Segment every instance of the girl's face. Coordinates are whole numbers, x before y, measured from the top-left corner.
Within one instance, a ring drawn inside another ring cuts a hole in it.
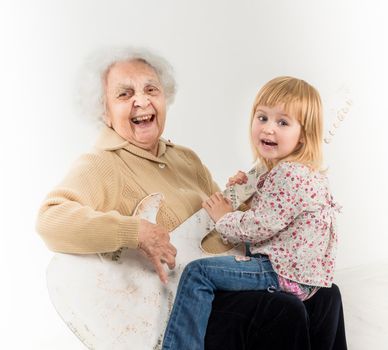
[[[260,155],[275,165],[281,160],[293,153],[296,148],[303,142],[301,135],[301,125],[296,119],[296,118],[288,114],[283,109],[281,104],[274,107],[270,107],[259,105],[256,109],[252,123],[251,134],[254,146]]]

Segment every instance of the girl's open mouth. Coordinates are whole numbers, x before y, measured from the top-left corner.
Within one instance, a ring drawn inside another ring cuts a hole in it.
[[[262,141],[260,142],[266,146],[273,146],[271,147],[277,146],[277,143],[274,142],[266,139],[262,139],[264,140],[260,140]]]

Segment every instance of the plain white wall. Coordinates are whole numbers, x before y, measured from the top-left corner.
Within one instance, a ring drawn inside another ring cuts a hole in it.
[[[249,169],[251,158],[248,139],[248,122],[252,101],[260,86],[277,75],[292,75],[306,79],[320,90],[325,104],[327,133],[347,99],[352,100],[352,106],[332,142],[325,148],[333,192],[344,208],[339,220],[340,240],[338,267],[342,268],[382,260],[386,255],[387,237],[386,218],[388,187],[386,94],[388,46],[384,36],[388,29],[384,1],[373,0],[281,1],[170,0],[158,1],[107,0],[27,1],[0,2],[0,29],[2,52],[0,59],[1,139],[1,256],[1,341],[8,343],[8,349],[79,349],[83,348],[62,323],[49,302],[45,282],[45,269],[52,255],[34,231],[37,210],[45,194],[60,180],[76,157],[90,148],[96,134],[95,126],[78,116],[74,100],[76,75],[83,58],[93,49],[101,45],[139,45],[152,48],[167,58],[175,68],[178,87],[176,101],[169,111],[165,137],[194,149],[208,166],[221,185],[238,169]]]

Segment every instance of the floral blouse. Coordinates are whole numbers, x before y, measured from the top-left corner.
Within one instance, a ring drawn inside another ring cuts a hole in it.
[[[333,280],[337,242],[337,237],[335,221],[335,212],[339,210],[329,191],[327,177],[319,172],[311,170],[308,166],[294,162],[281,162],[269,172],[258,177],[257,190],[252,199],[251,209],[245,212],[237,211],[226,214],[216,223],[216,229],[221,234],[222,238],[232,243],[249,242],[251,253],[255,254],[259,253],[268,255],[275,271],[280,276],[299,283],[313,286],[330,287]]]

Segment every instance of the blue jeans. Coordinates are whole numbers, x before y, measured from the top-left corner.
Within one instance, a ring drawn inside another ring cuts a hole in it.
[[[195,350],[204,349],[204,340],[215,290],[234,291],[261,290],[275,291],[279,289],[277,276],[267,256],[255,255],[255,257],[244,257],[240,259],[233,256],[225,256],[195,260],[187,265],[182,274],[179,284],[172,312],[165,332],[162,350]]]

